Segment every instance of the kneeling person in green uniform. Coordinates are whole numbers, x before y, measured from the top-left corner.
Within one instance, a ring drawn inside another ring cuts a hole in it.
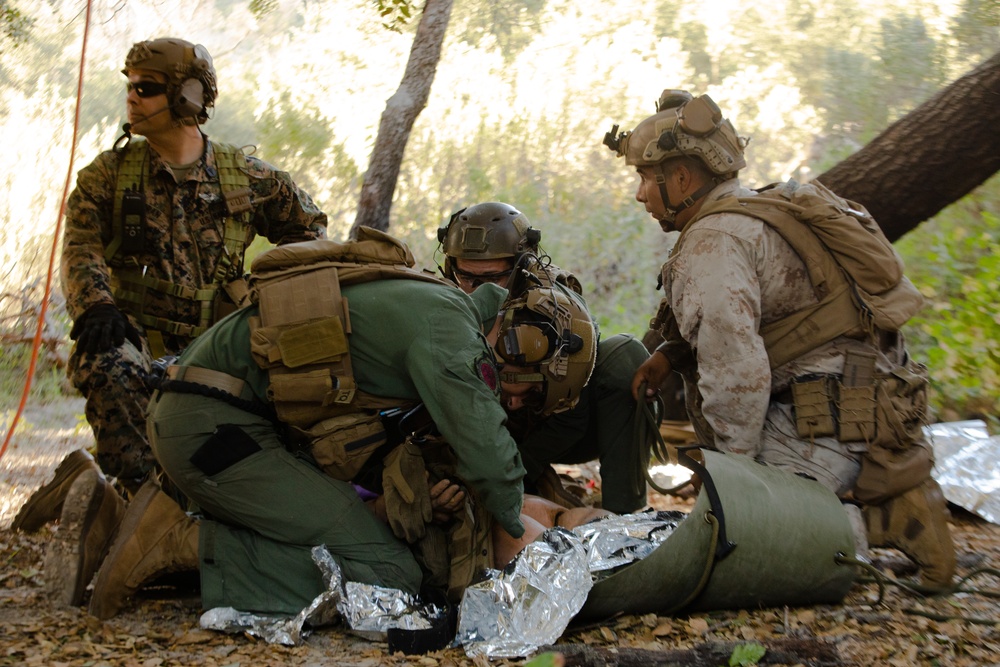
[[[297,613],[325,588],[310,547],[325,544],[348,580],[419,592],[424,574],[406,542],[419,543],[441,504],[432,500],[419,439],[394,437],[386,428],[408,433],[410,427],[392,415],[411,414],[420,403],[452,453],[455,478],[464,484],[475,515],[484,519],[476,534],[488,536],[490,521],[512,542],[522,537],[522,467],[515,443],[504,427],[499,370],[483,329],[496,323],[507,292],[490,285],[469,297],[438,278],[400,266],[413,264],[408,249],[389,237],[365,229],[357,257],[388,251],[399,255],[378,266],[337,254],[348,245],[319,240],[268,251],[253,265],[256,304],[232,314],[195,341],[166,372],[166,378],[151,403],[148,432],[157,459],[171,480],[205,512],[201,522],[185,514],[150,481],[130,504],[114,542],[97,575],[89,612],[101,618],[112,617],[141,585],[167,571],[200,569],[203,605],[266,613]],[[576,335],[552,341],[545,362],[592,364],[595,333],[585,331],[590,322],[564,322]],[[352,479],[381,494],[388,526],[366,505]],[[535,340],[521,330],[517,313],[499,319],[504,340]],[[271,257],[279,258],[270,281],[258,273]],[[74,497],[89,498],[86,489],[73,491]],[[73,486],[89,484],[86,476]]]
[[[575,499],[564,490],[550,465],[554,463],[571,464],[599,460],[602,486],[602,507],[620,514],[635,511],[647,503],[644,466],[646,443],[635,429],[636,405],[631,389],[632,375],[649,356],[642,343],[630,335],[618,334],[599,341],[594,372],[576,404],[555,406],[545,409],[506,402],[504,406],[512,416],[508,425],[517,442],[526,471],[525,490],[566,505]],[[541,234],[519,210],[503,202],[485,202],[458,211],[440,228],[438,237],[445,257],[442,273],[468,294],[484,283],[494,283],[508,289],[515,300],[532,286],[551,286],[583,304],[582,287],[574,275],[555,266],[539,247]]]

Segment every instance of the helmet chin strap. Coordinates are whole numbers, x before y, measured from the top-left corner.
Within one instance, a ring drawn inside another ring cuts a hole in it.
[[[656,174],[656,180],[665,210],[664,215],[658,217],[661,227],[666,231],[674,231],[673,226],[677,215],[690,207],[716,187],[718,183],[715,179],[710,180],[692,194],[682,200],[676,207],[671,201],[665,184],[666,180],[661,163]]]

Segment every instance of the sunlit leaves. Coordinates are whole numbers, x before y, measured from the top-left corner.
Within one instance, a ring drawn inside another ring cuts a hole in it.
[[[410,0],[373,0],[382,22],[382,26],[387,29],[396,32],[400,32],[402,28],[406,25],[412,16],[413,6]]]
[[[0,0],[0,56],[4,53],[7,47],[16,48],[28,39],[34,20],[31,16],[24,13],[11,0]]]

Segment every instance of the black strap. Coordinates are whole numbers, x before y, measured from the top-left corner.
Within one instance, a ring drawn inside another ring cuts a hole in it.
[[[422,654],[442,649],[449,645],[454,639],[457,626],[457,610],[455,606],[449,603],[444,592],[437,589],[425,588],[420,597],[427,602],[437,607],[442,611],[437,616],[431,619],[429,628],[417,630],[409,630],[397,628],[390,628],[387,632],[388,650],[390,654],[400,651],[408,655]]]
[[[720,497],[713,480],[705,467],[687,454],[688,450],[701,448],[697,445],[684,447],[677,447],[677,453],[678,463],[692,470],[700,479],[709,499],[711,510],[718,522],[719,527],[718,540],[715,556],[716,560],[723,560],[738,546],[727,538],[724,513]]]

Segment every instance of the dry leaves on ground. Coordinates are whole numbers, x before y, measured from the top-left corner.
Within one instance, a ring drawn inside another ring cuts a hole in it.
[[[319,629],[300,647],[273,646],[243,635],[234,636],[201,630],[197,625],[200,609],[195,592],[183,580],[144,594],[144,598],[110,621],[100,622],[79,609],[55,609],[44,595],[42,561],[53,525],[34,535],[14,534],[7,528],[14,513],[33,488],[42,482],[66,452],[87,444],[88,434],[75,428],[77,404],[48,412],[36,409],[28,418],[30,425],[0,464],[0,665],[36,665],[152,667],[183,665],[230,667],[268,665],[422,665],[428,667],[491,664],[484,659],[469,660],[461,649],[438,651],[425,656],[388,655],[386,645],[355,637],[338,627]],[[873,584],[856,584],[842,605],[702,613],[689,616],[626,615],[598,625],[569,628],[553,649],[566,654],[550,664],[646,664],[682,659],[689,664],[722,665],[735,646],[758,644],[768,649],[759,664],[910,666],[915,664],[966,667],[1000,664],[1000,600],[966,592],[945,598],[923,599],[890,586],[881,604],[872,604],[879,591]],[[952,522],[962,575],[982,567],[1000,568],[1000,528],[956,508]],[[877,563],[903,576],[912,573],[912,566],[894,550],[876,550]],[[659,509],[689,509],[691,501],[669,501],[650,495]],[[1000,579],[984,575],[966,585],[1000,590]],[[521,664],[525,661],[499,660],[492,664]]]

